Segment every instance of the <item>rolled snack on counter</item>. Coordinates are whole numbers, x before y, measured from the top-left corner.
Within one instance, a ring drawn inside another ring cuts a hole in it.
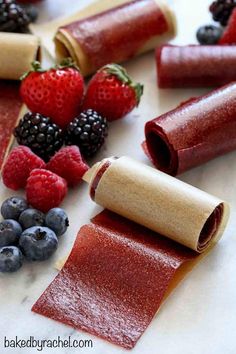
[[[212,87],[224,85],[236,80],[236,46],[232,45],[196,45],[180,46],[164,45],[156,50],[157,73],[158,77],[158,86],[161,88],[173,88],[196,87]]]
[[[39,39],[35,36],[31,34],[6,33],[0,32],[0,48],[1,52],[0,59],[0,79],[19,80],[23,74],[31,69],[31,63],[35,60],[40,60],[40,48]]]
[[[172,12],[167,5],[157,0],[123,0],[107,1],[101,1],[96,8],[95,4],[92,11],[88,7],[87,16],[80,18],[76,21],[59,28],[55,37],[55,41],[57,57],[60,60],[65,57],[71,56],[80,68],[83,75],[87,75],[91,74],[104,65],[111,62],[119,63],[127,60],[135,56],[155,48],[159,44],[163,43],[174,37],[176,31],[175,24],[175,18]]]
[[[7,156],[10,148],[13,142],[13,129],[17,124],[23,113],[23,103],[21,100],[19,92],[19,83],[12,81],[8,81],[0,80],[0,172]]]
[[[236,149],[236,83],[232,83],[213,91],[206,95],[190,100],[176,108],[146,123],[145,128],[146,143],[145,143],[148,154],[154,165],[159,169],[171,175],[176,175],[194,167],[204,163],[216,157]]]
[[[200,253],[206,250],[212,243],[217,242],[225,228],[229,214],[228,205],[221,200],[187,184],[150,167],[140,163],[128,157],[122,157],[117,159],[106,159],[95,165],[85,174],[84,179],[88,181],[90,186],[90,194],[96,203],[116,213],[167,237]]]
[[[70,255],[61,271],[36,302],[32,308],[34,312],[95,335],[128,349],[133,348],[168,295],[202,257],[199,253],[209,249],[219,239],[227,223],[229,208],[227,204],[216,198],[163,173],[127,157],[108,158],[95,165],[84,175],[84,179],[89,183],[91,196],[99,204],[107,208],[92,219],[91,223],[81,227]]]

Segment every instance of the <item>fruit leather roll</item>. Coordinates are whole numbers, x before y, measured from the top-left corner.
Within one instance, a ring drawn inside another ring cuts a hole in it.
[[[115,1],[100,1],[98,4],[88,8],[86,17],[81,17],[76,21],[59,28],[55,37],[56,51],[59,59],[70,56],[76,61],[81,70],[84,75],[88,75],[94,72],[102,66],[111,62],[122,62],[142,53],[154,48],[159,44],[165,42],[170,39],[175,35],[175,19],[173,14],[167,5],[160,3],[159,0],[117,0]]]
[[[0,59],[0,79],[19,80],[22,75],[26,72],[30,70],[32,61],[40,59],[39,40],[36,36],[29,34],[3,33],[0,33],[0,48],[1,52]]]
[[[193,167],[197,166],[232,150],[236,149],[236,83],[232,83],[213,91],[206,95],[196,98],[190,100],[176,108],[146,123],[145,128],[145,134],[146,138],[145,147],[150,158],[157,168],[171,175],[177,175]]]
[[[226,223],[228,212],[227,206],[217,198],[211,196],[204,192],[197,189],[162,172],[140,163],[128,157],[122,157],[117,159],[106,159],[96,165],[85,174],[84,178],[89,179],[90,189],[90,194],[96,203],[126,218],[142,225],[198,252],[202,252],[208,248],[213,241],[217,241],[221,235]]]
[[[85,174],[84,179],[89,183],[91,196],[99,204],[111,210],[105,210],[93,218],[91,223],[82,227],[79,232],[69,258],[61,271],[33,306],[33,311],[76,328],[81,329],[129,349],[134,346],[147,327],[165,299],[183,277],[202,257],[199,253],[211,247],[220,237],[225,227],[228,217],[228,205],[221,200],[199,190],[163,173],[127,157],[116,159],[106,159],[97,164]]]
[[[156,50],[156,56],[158,79],[158,86],[161,88],[172,88],[195,87],[209,87],[220,86],[236,80],[236,46],[226,45],[199,45],[177,46],[164,45]]]

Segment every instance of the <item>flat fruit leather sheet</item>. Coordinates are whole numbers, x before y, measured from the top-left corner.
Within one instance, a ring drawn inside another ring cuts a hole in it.
[[[16,126],[19,119],[21,115],[21,111],[23,107],[23,104],[20,97],[19,92],[19,83],[12,81],[8,81],[0,80],[0,171],[10,148],[13,142],[13,137],[12,133],[15,126]]]
[[[71,253],[65,265],[61,271],[34,305],[32,310],[43,315],[81,330],[87,331],[130,350],[134,346],[151,321],[165,297],[176,284],[179,279],[186,273],[201,256],[195,252],[146,228],[106,210],[92,218],[92,223],[81,227]]]

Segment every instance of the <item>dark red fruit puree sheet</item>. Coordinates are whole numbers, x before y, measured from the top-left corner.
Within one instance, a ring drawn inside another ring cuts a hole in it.
[[[88,18],[75,22],[64,27],[79,44],[88,57],[94,69],[99,68],[105,64],[112,62],[118,62],[126,60],[134,56],[148,40],[155,36],[160,35],[168,31],[168,23],[163,13],[157,4],[155,0],[134,0]]]
[[[8,81],[0,80],[0,169],[1,169],[7,152],[12,140],[12,132],[17,122],[22,105],[22,102],[20,98],[19,91],[19,84],[13,81]]]
[[[179,267],[187,261],[198,257],[195,252],[143,227],[109,211],[106,210],[94,217],[91,224],[83,226],[80,230],[71,253],[64,267],[35,304],[32,309],[33,311],[78,329],[86,331],[128,349],[132,349],[147,327],[157,311],[170,284],[172,279]]]
[[[146,141],[144,144],[144,150],[157,168],[171,175],[177,175],[191,168],[204,163],[220,155],[236,149],[236,83],[234,82],[211,92],[198,98],[191,99],[172,110],[146,123],[145,130]]]
[[[179,46],[165,45],[158,48],[156,52],[156,57],[158,77],[158,85],[160,88],[209,87],[221,86],[236,80],[236,45],[197,45]]]

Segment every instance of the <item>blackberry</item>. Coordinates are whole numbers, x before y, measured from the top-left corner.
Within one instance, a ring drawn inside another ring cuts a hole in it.
[[[212,45],[218,43],[219,39],[221,38],[223,31],[221,27],[217,27],[212,25],[204,25],[206,26],[201,26],[198,30],[196,36],[199,43],[203,45]]]
[[[213,19],[218,22],[223,26],[226,26],[228,22],[230,16],[233,10],[236,6],[236,0],[216,0],[210,5],[209,9],[213,16]]]
[[[30,22],[30,19],[25,10],[13,0],[0,0],[0,31],[3,32],[18,32],[23,33],[28,32],[28,26]]]
[[[50,118],[43,116],[38,113],[29,113],[31,112],[25,114],[14,131],[14,134],[17,140],[20,145],[24,145],[30,148],[35,154],[39,156],[47,162],[54,154],[54,153],[60,149],[63,144],[63,136],[62,129],[60,128],[50,120]]]
[[[107,120],[92,109],[87,109],[89,110],[84,111],[69,124],[66,131],[65,140],[66,145],[77,145],[80,149],[81,153],[86,157],[89,157],[95,154],[100,148],[103,144],[107,135],[108,126],[107,125]]]

